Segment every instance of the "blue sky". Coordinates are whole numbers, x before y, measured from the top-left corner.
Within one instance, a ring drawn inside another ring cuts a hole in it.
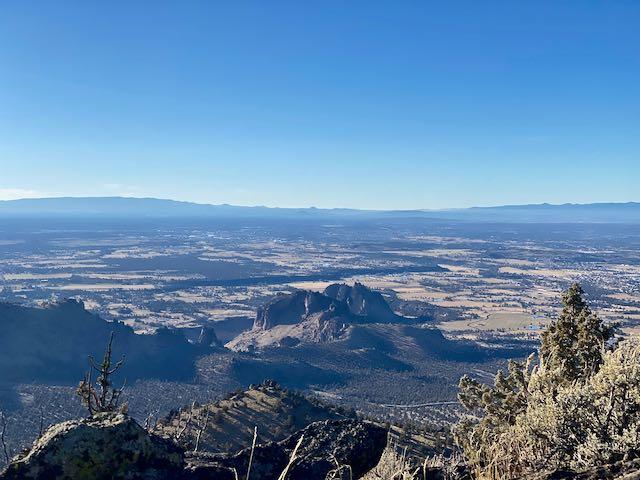
[[[379,208],[434,208],[546,202],[640,201],[640,3],[636,1],[475,1],[463,2],[357,1],[275,2],[5,1],[0,10],[0,197],[107,195],[150,196],[215,203],[250,205]]]

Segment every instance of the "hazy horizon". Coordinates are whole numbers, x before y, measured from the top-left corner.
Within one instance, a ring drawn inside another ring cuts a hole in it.
[[[213,203],[192,201],[174,198],[130,196],[122,195],[103,196],[81,195],[59,195],[61,196],[42,197],[0,198],[0,202],[31,201],[29,200],[40,201],[63,199],[88,200],[119,199],[132,200],[153,200],[197,205],[202,206],[223,206],[247,208],[292,209],[348,210],[375,211],[385,212],[404,211],[443,211],[477,209],[486,209],[512,207],[538,207],[536,206],[561,207],[569,206],[576,207],[583,207],[603,205],[615,205],[615,206],[635,204],[640,204],[640,202],[632,200],[616,202],[604,201],[599,201],[583,203],[573,202],[555,203],[547,202],[520,204],[471,205],[467,207],[456,207],[426,208],[418,207],[402,209],[373,209],[357,208],[345,206],[329,207],[324,207],[315,205],[305,206],[286,206],[258,204],[249,204],[249,205],[226,203]]]

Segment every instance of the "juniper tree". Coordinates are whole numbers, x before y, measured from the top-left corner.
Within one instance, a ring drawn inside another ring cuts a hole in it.
[[[565,391],[585,384],[602,366],[606,351],[605,346],[612,336],[614,327],[606,325],[592,312],[583,297],[584,292],[578,284],[574,284],[562,295],[563,309],[557,319],[543,332],[538,365],[533,365],[534,355],[530,356],[526,363],[509,361],[508,373],[499,370],[491,387],[465,375],[460,381],[458,397],[461,403],[473,416],[465,418],[454,428],[455,441],[462,448],[471,464],[484,473],[493,469],[506,458],[511,444],[514,440],[513,432],[532,408],[553,409],[552,405]],[[528,429],[529,440],[533,439],[543,446],[549,444],[551,435],[540,428],[533,429],[530,421]],[[556,443],[554,449],[557,459],[570,458],[573,453],[572,448],[565,448]]]
[[[571,382],[582,379],[596,372],[602,363],[606,343],[613,337],[614,326],[605,325],[590,309],[583,297],[584,292],[579,284],[574,284],[562,295],[563,309],[558,318],[543,332],[540,352],[541,362],[547,370],[557,372],[558,382]]]
[[[89,370],[82,381],[80,382],[76,392],[81,399],[83,404],[87,408],[90,415],[107,412],[114,412],[120,407],[119,403],[124,389],[124,385],[118,389],[113,388],[112,377],[124,364],[125,355],[117,362],[113,365],[112,356],[112,348],[114,332],[111,332],[107,346],[105,350],[102,362],[98,365],[92,356],[89,356]],[[97,372],[96,384],[97,388],[93,385],[92,376],[93,371]]]
[[[498,473],[495,478],[531,478],[546,470],[569,469],[579,471],[623,461],[637,460],[640,456],[640,343],[638,338],[631,337],[619,343],[613,351],[608,350],[604,353],[603,362],[597,372],[580,381],[558,385],[555,396],[548,395],[545,389],[538,389],[538,381],[546,382],[547,372],[542,369],[533,374],[530,386],[531,393],[526,411],[517,417],[515,424],[500,429],[500,434],[493,437],[491,443],[481,445],[487,453],[484,458],[483,472]]]

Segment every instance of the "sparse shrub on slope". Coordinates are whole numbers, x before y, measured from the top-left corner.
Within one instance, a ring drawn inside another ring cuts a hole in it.
[[[497,467],[496,463],[504,461],[504,456],[497,452],[499,446],[519,417],[526,412],[530,394],[529,387],[531,375],[533,356],[530,356],[526,363],[510,361],[507,375],[500,370],[496,376],[492,388],[466,376],[460,380],[459,400],[466,409],[476,415],[467,417],[454,427],[454,437],[456,442],[462,449],[468,461],[481,478],[485,472],[493,472]]]
[[[626,340],[613,351],[610,342],[614,327],[603,324],[584,302],[582,289],[574,284],[563,296],[564,308],[558,319],[544,332],[538,362],[532,354],[526,362],[510,362],[507,374],[499,370],[492,388],[466,376],[461,379],[459,399],[471,414],[455,427],[454,436],[478,478],[501,479],[524,477],[546,470],[561,468],[581,469],[638,456],[640,431],[636,417],[640,410],[640,344],[635,340]]]
[[[640,340],[632,338],[620,343],[617,349],[604,353],[602,367],[584,382],[561,387],[555,397],[548,396],[536,385],[531,385],[534,392],[526,412],[518,418],[516,424],[506,433],[512,437],[512,448],[523,458],[522,467],[526,472],[545,466],[569,467],[578,470],[638,458],[640,453]],[[544,378],[545,371],[541,370],[532,378],[532,383]]]

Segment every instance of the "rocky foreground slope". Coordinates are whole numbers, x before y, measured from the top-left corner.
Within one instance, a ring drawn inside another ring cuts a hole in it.
[[[437,480],[469,480],[473,478],[462,464],[448,465],[429,462],[416,466],[387,448],[387,431],[379,425],[354,419],[328,420],[313,423],[281,441],[258,444],[255,448],[246,448],[234,453],[195,452],[184,449],[172,441],[150,433],[125,414],[104,413],[90,418],[65,422],[52,426],[36,441],[31,449],[14,459],[5,471],[0,473],[0,480],[123,480],[127,479],[148,480],[234,480],[247,477],[247,471],[252,480],[277,480],[285,470],[287,479],[298,480],[356,479],[377,480],[409,479],[424,480],[426,471],[426,478]],[[602,466],[581,472],[559,470],[539,473],[532,480],[596,480],[600,479],[623,480],[636,480],[640,478],[640,465],[637,460]]]
[[[329,420],[314,423],[279,442],[269,442],[231,454],[220,454],[188,452],[173,442],[150,433],[128,416],[121,414],[100,414],[91,418],[61,423],[48,429],[27,453],[15,459],[0,476],[1,480],[38,479],[81,479],[94,480],[119,479],[234,480],[237,474],[244,477],[249,469],[253,480],[276,480],[287,467],[291,479],[324,480],[335,468],[348,465],[356,479],[375,467],[386,445],[387,431],[376,424],[353,419]]]

